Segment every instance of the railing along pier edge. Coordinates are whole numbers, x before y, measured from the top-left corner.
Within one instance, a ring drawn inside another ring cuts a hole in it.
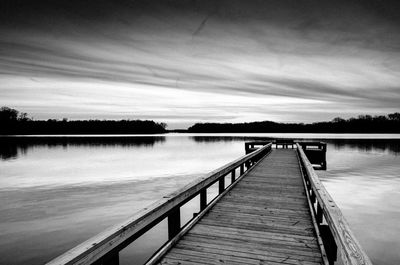
[[[207,204],[207,188],[219,181],[219,194],[224,193],[225,189],[224,181],[227,175],[231,174],[232,184],[236,183],[238,179],[250,169],[261,159],[271,151],[272,144],[268,143],[262,147],[219,168],[192,182],[180,189],[164,197],[160,200],[138,212],[127,220],[102,232],[68,251],[49,262],[47,265],[53,265],[114,264],[119,264],[119,251],[166,218],[168,218],[168,228],[169,240],[174,240],[185,226],[181,227],[180,222],[180,207],[187,202],[200,194],[200,214],[210,207],[206,207],[214,201]],[[236,171],[239,167],[240,171],[236,176]]]
[[[341,211],[320,181],[317,174],[315,172],[312,165],[305,154],[301,144],[297,143],[297,151],[299,156],[305,179],[307,192],[311,200],[313,213],[315,216],[319,229],[324,228],[328,228],[334,241],[328,246],[324,243],[324,246],[327,251],[333,248],[335,252],[329,254],[335,256],[337,250],[334,248],[337,246],[341,255],[342,260],[345,265],[372,265],[372,263],[360,244],[352,232],[348,223],[344,217]],[[327,224],[322,224],[324,219]],[[332,243],[337,245],[332,247]],[[332,259],[329,264],[333,264]]]

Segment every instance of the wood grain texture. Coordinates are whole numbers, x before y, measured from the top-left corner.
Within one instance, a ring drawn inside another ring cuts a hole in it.
[[[321,254],[315,234],[296,153],[295,149],[277,149],[264,159],[250,172],[212,208],[178,241],[176,245],[159,260],[159,264],[306,264],[311,265],[322,264]]]

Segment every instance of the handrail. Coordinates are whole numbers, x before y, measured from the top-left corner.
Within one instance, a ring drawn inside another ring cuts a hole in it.
[[[248,141],[246,142],[245,143],[245,153],[247,154],[252,152],[258,149],[257,148],[256,146],[261,146],[266,145],[271,142],[265,141]]]
[[[340,251],[344,264],[353,265],[372,265],[371,261],[355,237],[341,211],[320,181],[312,166],[299,143],[297,143],[297,147],[298,153],[305,171],[309,187],[309,191],[312,191],[311,196],[317,200],[317,208],[316,215],[319,223],[322,223],[322,216],[324,217],[336,244],[340,249]]]
[[[317,147],[319,149],[326,150],[326,145],[328,145],[324,142],[308,141],[299,141],[301,142],[297,142],[304,148],[305,147]]]
[[[224,177],[230,173],[232,174],[232,183],[235,179],[235,170],[240,167],[240,175],[244,174],[244,166],[248,169],[271,150],[272,143],[270,143],[252,152],[223,166],[196,180],[175,192],[163,197],[162,199],[145,208],[124,222],[116,226],[110,228],[75,247],[49,262],[48,265],[92,264],[98,260],[110,255],[115,255],[118,261],[118,251],[126,246],[126,242],[138,237],[155,225],[168,216],[169,221],[168,228],[174,230],[170,238],[172,238],[179,232],[180,226],[180,222],[179,207],[191,199],[200,194],[201,211],[205,209],[207,205],[206,194],[206,188],[220,180],[219,191],[220,195],[224,190]],[[170,218],[175,221],[170,223]]]

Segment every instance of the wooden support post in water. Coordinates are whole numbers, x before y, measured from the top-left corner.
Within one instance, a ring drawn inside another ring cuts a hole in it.
[[[232,184],[235,180],[235,170],[236,169],[232,170],[231,175],[231,182]]]
[[[176,209],[172,210],[170,214],[168,216],[168,232],[169,240],[170,240],[176,236],[179,232],[181,227],[180,216],[180,209],[178,206]]]
[[[207,206],[207,190],[205,187],[200,193],[200,211],[203,211]]]
[[[114,251],[107,254],[100,259],[93,264],[95,265],[119,265],[119,252],[115,251]]]
[[[329,263],[329,265],[334,265],[335,261],[337,261],[337,245],[335,241],[334,237],[328,225],[321,225],[319,229],[320,229],[322,239],[324,243],[325,249]]]
[[[223,192],[225,188],[225,176],[224,176],[220,178],[219,181],[219,194],[223,193]]]
[[[314,204],[316,200],[316,198],[315,194],[313,190],[311,190],[310,201],[311,199],[312,204]]]
[[[316,220],[318,225],[320,225],[322,223],[323,215],[323,211],[321,207],[319,202],[317,202],[317,207]]]

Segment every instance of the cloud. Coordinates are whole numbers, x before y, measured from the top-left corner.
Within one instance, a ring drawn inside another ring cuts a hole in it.
[[[361,1],[263,1],[152,1],[89,1],[86,6],[79,1],[37,2],[36,13],[29,12],[30,4],[24,1],[17,7],[9,3],[7,12],[0,19],[0,104],[12,106],[42,118],[49,118],[55,115],[72,118],[122,118],[126,117],[164,119],[179,124],[208,120],[213,121],[245,121],[267,119],[282,121],[311,121],[363,113],[380,114],[399,110],[400,104],[400,64],[397,59],[400,52],[399,19],[392,10],[398,6],[395,2]]]

